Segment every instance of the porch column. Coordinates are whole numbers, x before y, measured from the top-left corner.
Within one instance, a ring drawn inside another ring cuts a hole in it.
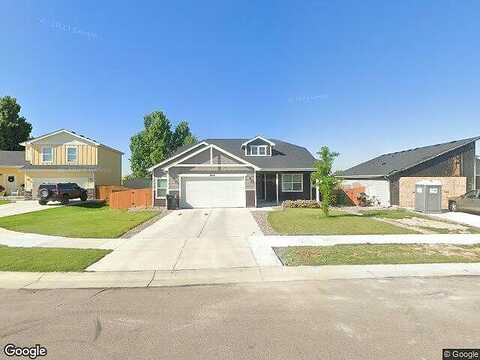
[[[279,202],[278,189],[278,171],[276,174],[276,203],[278,206]]]
[[[263,176],[264,182],[264,198],[265,202],[267,200],[266,191],[266,175],[264,172]]]

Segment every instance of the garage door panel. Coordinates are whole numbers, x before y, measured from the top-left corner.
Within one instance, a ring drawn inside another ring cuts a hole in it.
[[[183,177],[181,181],[182,189],[180,203],[181,207],[185,208],[236,207],[246,207],[245,192],[245,181],[243,176],[233,177],[209,176],[207,177]]]

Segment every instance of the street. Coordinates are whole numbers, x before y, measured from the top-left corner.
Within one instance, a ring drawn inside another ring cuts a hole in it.
[[[33,346],[38,343],[48,349],[47,359],[392,359],[441,359],[441,349],[451,347],[476,348],[480,347],[480,283],[476,276],[464,277],[377,279],[263,283],[231,285],[175,287],[168,288],[61,290],[0,290],[1,348],[10,342],[20,346]]]

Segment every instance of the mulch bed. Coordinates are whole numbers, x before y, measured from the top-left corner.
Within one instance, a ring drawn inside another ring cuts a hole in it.
[[[253,217],[259,226],[264,235],[278,235],[278,233],[272,228],[267,219],[268,213],[268,211],[251,211],[251,213]]]

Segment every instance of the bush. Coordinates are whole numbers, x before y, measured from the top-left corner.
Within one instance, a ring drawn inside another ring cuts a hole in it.
[[[282,203],[282,207],[285,208],[321,208],[321,203],[314,200],[287,200],[283,202]]]

